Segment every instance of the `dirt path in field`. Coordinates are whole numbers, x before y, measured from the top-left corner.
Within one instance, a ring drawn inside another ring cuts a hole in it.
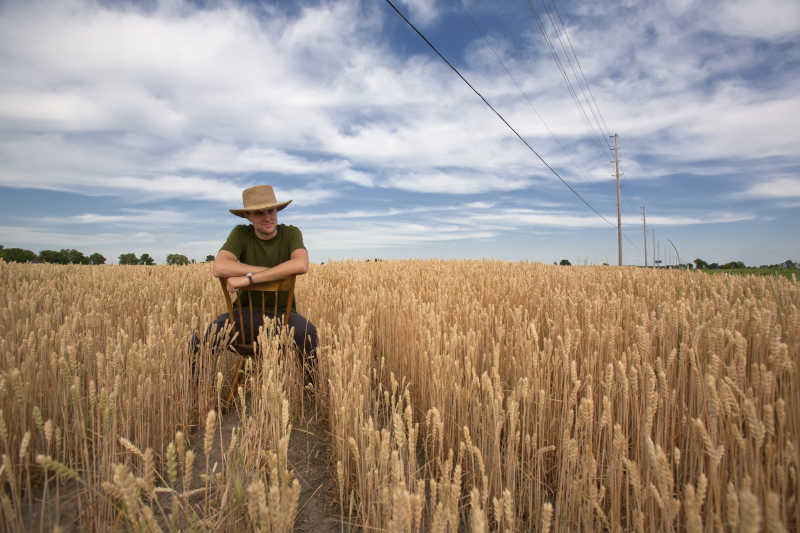
[[[302,487],[297,518],[293,530],[297,532],[340,532],[340,516],[336,495],[336,483],[332,476],[332,470],[328,461],[330,454],[330,441],[324,425],[314,420],[297,423],[298,427],[293,427],[288,454],[288,461]]]
[[[298,511],[293,530],[297,532],[341,532],[340,517],[336,492],[337,488],[328,459],[330,450],[330,439],[324,424],[311,415],[304,420],[294,422],[288,450],[289,469],[294,471],[294,475],[301,485],[301,492],[298,505]],[[240,425],[240,419],[237,412],[232,409],[223,414],[221,427],[223,439],[222,445],[226,449],[230,441],[232,429]],[[205,465],[205,459],[203,451],[203,429],[192,438],[197,457],[195,465]],[[209,458],[210,464],[221,461],[219,427],[215,433],[215,447]]]
[[[342,531],[338,503],[336,482],[329,462],[330,452],[330,438],[325,424],[309,413],[303,420],[294,421],[288,451],[289,468],[301,485],[297,516],[292,531],[304,533],[311,532],[333,533]],[[41,523],[50,524],[59,523],[65,532],[77,532],[81,530],[76,496],[80,488],[71,482],[64,482],[61,487],[59,504],[35,502],[31,506],[24,502],[22,517],[24,531],[39,531]],[[239,414],[234,408],[223,412],[221,426],[216,429],[213,450],[209,456],[209,466],[222,461],[222,449],[228,449],[233,429],[239,427],[241,422]],[[205,471],[206,458],[203,450],[204,430],[202,426],[189,437],[195,454],[195,473]],[[172,501],[168,495],[163,494],[158,497],[160,507],[165,514],[158,513],[156,520],[164,531],[169,530],[170,526],[165,519],[171,513]],[[191,488],[196,489],[204,485],[196,473]],[[222,446],[220,446],[220,428],[222,435]]]

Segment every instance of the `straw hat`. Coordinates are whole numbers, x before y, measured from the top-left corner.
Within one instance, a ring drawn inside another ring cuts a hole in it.
[[[244,190],[242,194],[243,202],[243,208],[239,209],[229,209],[230,213],[247,219],[247,213],[260,210],[266,210],[274,208],[279,211],[285,208],[292,201],[277,202],[272,186],[268,185],[259,185]]]

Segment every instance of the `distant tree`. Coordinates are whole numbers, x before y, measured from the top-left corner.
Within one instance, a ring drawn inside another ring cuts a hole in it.
[[[722,269],[736,269],[745,268],[745,264],[741,261],[732,261],[727,263],[719,267]]]
[[[39,254],[39,258],[43,261],[48,263],[61,264],[68,264],[68,257],[62,251],[46,250],[42,250]]]
[[[17,262],[22,263],[27,262],[31,262],[37,259],[37,255],[32,251],[26,249],[16,248],[11,248],[5,249],[5,248],[0,252],[0,256],[7,262]]]
[[[78,264],[89,264],[89,258],[85,256],[82,252],[74,249],[63,249],[60,251],[67,259],[67,263]]]
[[[166,260],[167,265],[185,265],[189,264],[189,259],[185,255],[179,254],[168,254]]]
[[[720,265],[717,263],[715,262],[708,265],[709,270],[710,269],[719,269]]]
[[[559,265],[564,266],[571,266],[571,262],[567,259],[562,259],[559,264]]]
[[[133,253],[124,253],[119,255],[119,265],[134,265],[139,263],[137,256]]]
[[[100,254],[95,252],[89,256],[89,260],[90,264],[95,265],[105,264],[106,260],[104,256]]]
[[[138,260],[138,263],[142,265],[154,265],[155,263],[154,259],[147,253],[143,253]]]
[[[207,262],[211,262],[215,260],[215,256],[213,255],[207,255],[205,261]]]
[[[699,258],[698,258],[694,260],[694,263],[698,269],[707,269],[709,266],[707,262]]]
[[[798,265],[793,261],[791,260],[787,260],[782,263],[779,266],[786,268],[794,268]]]

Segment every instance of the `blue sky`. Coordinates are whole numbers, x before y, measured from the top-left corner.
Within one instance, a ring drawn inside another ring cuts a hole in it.
[[[676,262],[670,239],[684,261],[699,257],[711,262],[738,260],[757,265],[800,259],[800,19],[800,4],[794,0],[563,2],[512,0],[504,2],[409,0],[395,2],[562,177],[613,226],[594,213],[559,181],[383,1],[247,2],[134,1],[0,2],[0,245],[34,250],[70,248],[101,253],[114,263],[121,252],[150,253],[160,263],[172,252],[200,260],[216,251],[238,219],[226,210],[241,206],[241,189],[256,184],[273,184],[280,200],[293,199],[278,221],[301,227],[312,262],[349,258],[489,258],[551,262],[566,258],[575,263],[617,263],[615,184],[607,134],[619,133],[622,180],[623,263],[644,264],[640,206],[646,206],[648,262],[653,260],[653,230],[659,260]],[[544,36],[555,45],[580,102],[589,104],[575,77],[581,70],[599,111],[597,120],[573,99]],[[559,43],[570,43],[581,65],[569,64]]]

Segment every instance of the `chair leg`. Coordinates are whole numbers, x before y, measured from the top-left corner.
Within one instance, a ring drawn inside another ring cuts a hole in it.
[[[237,390],[240,376],[241,375],[245,360],[246,357],[240,356],[237,365],[232,381],[230,390],[227,398],[225,407],[231,407],[233,397]]]

